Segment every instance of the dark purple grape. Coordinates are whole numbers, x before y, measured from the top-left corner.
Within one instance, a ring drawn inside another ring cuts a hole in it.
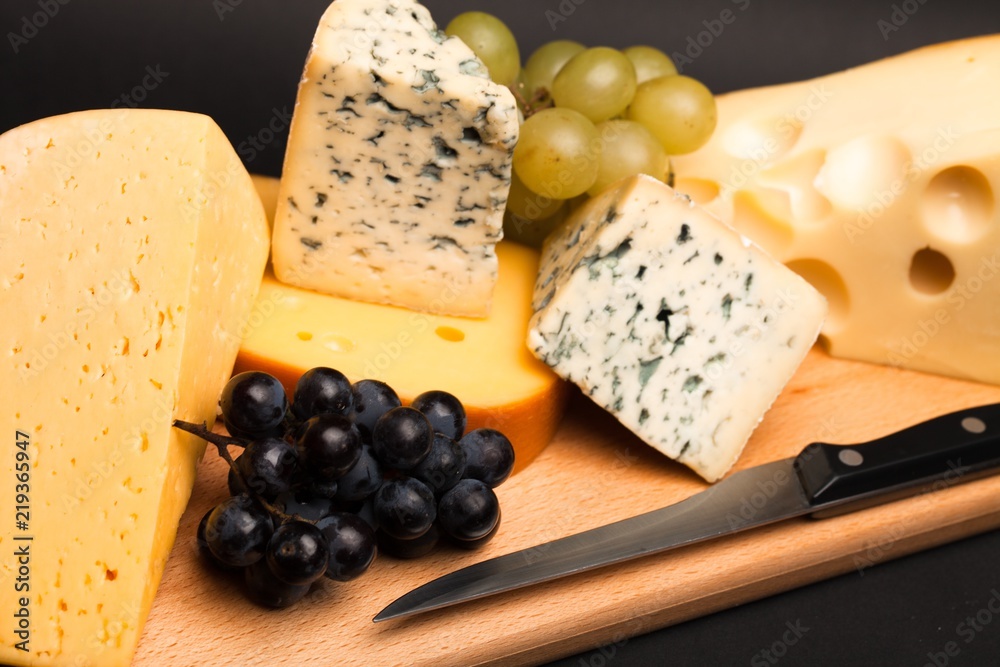
[[[328,479],[337,479],[353,467],[361,454],[361,439],[357,430],[348,418],[340,415],[324,414],[309,419],[306,423],[306,428],[297,442],[300,466],[314,476],[321,475]]]
[[[354,423],[365,438],[371,438],[375,423],[383,414],[394,408],[401,406],[401,402],[395,391],[385,383],[375,380],[365,379],[357,382],[352,386]]]
[[[274,575],[283,582],[294,585],[308,585],[323,575],[326,569],[329,557],[329,553],[325,536],[314,524],[301,521],[291,521],[280,526],[273,534],[267,546],[266,555],[267,563]]]
[[[214,566],[221,569],[231,571],[241,569],[238,567],[226,565],[219,561],[211,551],[209,547],[206,534],[208,521],[212,511],[210,508],[205,514],[199,523],[196,533],[196,542],[198,551],[201,557]]]
[[[508,438],[498,431],[487,428],[481,428],[469,432],[461,438],[460,444],[466,455],[466,463],[465,478],[481,480],[495,489],[508,478],[513,470],[515,453],[512,445]]]
[[[465,479],[443,495],[438,506],[438,520],[444,532],[455,539],[469,541],[482,539],[493,530],[499,520],[499,502],[491,487],[479,480]]]
[[[376,543],[374,529],[363,519],[351,513],[336,513],[320,521],[315,525],[323,534],[326,539],[329,555],[325,577],[339,581],[349,581],[359,576],[366,571],[374,560],[376,555]]]
[[[375,423],[372,439],[372,446],[375,457],[386,467],[404,471],[417,465],[427,456],[433,442],[433,430],[427,418],[418,410],[408,407],[397,407],[387,412]]]
[[[199,551],[202,555],[214,560],[214,555],[212,555],[207,543],[206,534],[206,527],[208,520],[213,508],[207,511],[200,521],[196,531],[196,543]]]
[[[365,521],[374,530],[378,530],[378,521],[375,515],[374,504],[374,495],[366,500],[355,512],[357,516]]]
[[[247,487],[243,483],[233,466],[228,469],[227,484],[230,495],[234,496],[248,493]],[[241,469],[243,464],[240,462],[242,454],[234,459],[235,468],[240,470],[240,474],[245,476],[245,472]]]
[[[306,521],[318,521],[331,513],[333,503],[329,498],[308,496],[302,496],[294,492],[287,492],[275,498],[274,505],[279,511],[292,516],[297,516]]]
[[[374,512],[380,529],[390,535],[400,539],[412,539],[420,536],[429,530],[436,517],[436,505],[433,492],[423,483],[411,477],[402,477],[384,482],[374,496]]]
[[[344,374],[331,368],[319,367],[308,370],[299,378],[294,391],[292,406],[292,412],[299,420],[306,420],[316,415],[329,413],[343,415],[348,415],[353,407],[353,398],[352,385]]]
[[[369,446],[363,446],[361,455],[355,465],[339,479],[335,499],[346,503],[364,500],[376,492],[383,482],[383,476],[380,465],[374,456]]]
[[[206,544],[217,560],[224,565],[240,567],[248,565],[262,558],[273,531],[269,514],[248,496],[242,494],[228,498],[215,507],[210,514],[204,531]]]
[[[454,545],[467,550],[474,550],[480,548],[492,540],[499,530],[502,520],[502,512],[498,511],[497,520],[493,528],[485,535],[479,538],[471,540],[465,540],[459,539],[449,536],[449,542]]]
[[[445,391],[435,390],[422,393],[413,400],[411,406],[421,412],[427,417],[436,433],[441,433],[455,440],[460,439],[466,428],[466,413],[464,407],[457,397]]]
[[[438,496],[454,486],[463,478],[466,465],[466,456],[464,451],[454,439],[438,431],[434,436],[433,444],[429,453],[409,474],[425,483]]]
[[[244,579],[249,598],[260,605],[275,608],[284,608],[292,605],[302,599],[309,592],[310,584],[299,585],[289,584],[278,579],[271,570],[265,559],[261,559],[244,570]]]
[[[250,490],[269,500],[291,488],[298,461],[298,455],[296,449],[286,441],[275,438],[266,438],[251,441],[236,461],[238,469]]]
[[[254,438],[283,435],[283,423],[289,406],[283,386],[275,377],[261,371],[248,371],[232,377],[225,386],[221,394],[220,405],[225,426],[234,437]]]
[[[309,475],[300,475],[296,482],[295,487],[296,491],[310,497],[329,499],[333,500],[339,490],[339,479],[329,479],[321,475],[317,477]]]
[[[417,538],[405,539],[399,539],[381,530],[376,531],[376,541],[379,552],[400,559],[411,559],[423,557],[431,552],[439,543],[441,536],[441,530],[435,522],[427,532]]]

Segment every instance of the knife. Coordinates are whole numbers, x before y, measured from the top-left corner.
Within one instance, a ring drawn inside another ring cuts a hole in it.
[[[373,618],[374,623],[404,617],[661,552],[805,515],[821,519],[970,481],[995,473],[1000,467],[1000,403],[945,414],[878,439],[855,445],[810,444],[797,456],[738,471],[700,493],[666,507],[533,547],[477,563],[433,580],[395,600]]]

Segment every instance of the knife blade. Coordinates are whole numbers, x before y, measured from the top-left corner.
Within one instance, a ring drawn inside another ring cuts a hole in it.
[[[821,519],[952,486],[993,474],[1000,469],[1000,403],[952,412],[868,442],[851,445],[812,443],[796,456],[736,472],[702,492],[666,507],[472,565],[430,581],[395,600],[373,618],[374,623],[405,617],[721,537],[773,523],[807,515]]]

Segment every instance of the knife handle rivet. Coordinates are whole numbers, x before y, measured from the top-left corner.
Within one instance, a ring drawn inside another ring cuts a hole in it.
[[[839,460],[844,464],[848,466],[855,467],[860,465],[863,463],[864,459],[863,455],[857,451],[852,449],[842,449],[838,455]]]
[[[962,420],[961,425],[963,429],[970,433],[976,434],[980,434],[986,431],[987,426],[982,420],[976,417],[967,417]]]

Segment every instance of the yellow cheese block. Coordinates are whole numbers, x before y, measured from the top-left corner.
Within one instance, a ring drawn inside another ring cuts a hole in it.
[[[426,314],[395,307],[351,301],[285,285],[268,272],[248,322],[234,372],[262,370],[277,376],[290,392],[303,372],[317,366],[335,367],[354,381],[366,378],[382,380],[394,388],[406,404],[421,392],[436,389],[454,393],[465,405],[470,428],[491,427],[506,433],[516,450],[516,471],[524,468],[553,437],[565,405],[566,385],[531,355],[525,343],[532,285],[538,268],[537,252],[519,245],[503,243],[498,246],[499,276],[492,313],[487,319],[469,319]]]
[[[276,178],[255,174],[251,174],[252,181],[261,198],[269,224],[273,221],[277,205],[278,192],[280,184],[280,180]]]
[[[236,371],[263,370],[276,375],[290,391],[302,373],[319,365],[338,369],[354,381],[368,377],[385,381],[407,402],[423,391],[438,389],[453,393],[466,405],[470,428],[488,426],[505,432],[516,448],[516,470],[522,469],[552,439],[564,409],[567,387],[548,367],[533,358],[525,343],[531,296],[538,269],[538,252],[515,244],[502,243],[498,246],[499,276],[492,313],[487,319],[469,319],[420,313],[396,307],[356,302],[285,285],[268,272],[244,332],[245,338],[236,363]],[[257,178],[265,204],[268,208],[269,179]]]
[[[719,125],[711,141],[696,153],[675,158],[676,187],[760,244],[823,291],[831,307],[823,337],[833,355],[1000,384],[1000,213],[996,202],[1000,171],[1000,34],[938,45],[810,81],[732,93],[718,98]]]
[[[203,115],[151,110],[86,111],[36,122],[0,135],[0,301],[6,322],[0,329],[0,421],[2,428],[0,554],[0,664],[116,667],[130,663],[190,493],[204,443],[171,427],[173,419],[213,422],[219,393],[231,372],[243,327],[258,290],[268,251],[268,229],[263,207],[235,151],[213,121]]]

